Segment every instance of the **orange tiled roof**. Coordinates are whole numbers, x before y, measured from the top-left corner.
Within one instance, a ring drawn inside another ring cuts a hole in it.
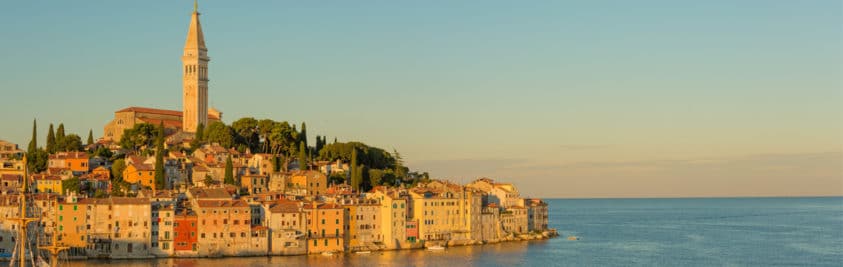
[[[144,113],[175,116],[182,117],[183,115],[182,111],[172,110],[168,110],[151,108],[141,107],[129,107],[114,112],[116,113],[127,112]],[[215,119],[219,120],[219,117],[210,114],[207,116],[211,119]]]

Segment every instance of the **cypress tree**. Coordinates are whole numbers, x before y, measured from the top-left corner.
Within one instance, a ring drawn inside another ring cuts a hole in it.
[[[29,144],[28,143],[28,148],[27,153],[32,154],[34,154],[37,149],[37,124],[36,120],[33,120],[33,126],[31,140]]]
[[[52,122],[49,126],[49,129],[47,134],[46,147],[47,151],[52,154],[56,152],[56,140]]]
[[[165,182],[164,157],[164,131],[163,122],[157,127],[156,142],[156,151],[155,174],[155,178],[156,188],[165,189]]]
[[[302,170],[306,170],[307,160],[305,149],[305,144],[304,142],[300,142],[299,149],[298,162],[299,160],[299,169]]]
[[[301,129],[300,139],[303,143],[304,141],[304,146],[307,147],[308,145],[306,123],[304,122],[302,122]]]
[[[66,135],[65,134],[65,129],[63,123],[60,123],[56,131],[55,142],[55,150],[58,151],[64,151],[66,150],[65,139]]]
[[[360,177],[359,179],[358,173],[360,168],[357,164],[357,153],[356,149],[352,149],[351,162],[351,184],[353,189],[359,191]]]
[[[92,129],[89,129],[89,134],[87,138],[87,145],[92,145],[94,142],[92,134]]]
[[[233,172],[233,165],[231,157],[229,156],[226,161],[225,166],[224,183],[226,184],[235,185],[234,177]]]

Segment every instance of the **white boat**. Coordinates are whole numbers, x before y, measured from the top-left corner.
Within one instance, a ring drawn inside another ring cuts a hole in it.
[[[568,236],[568,238],[566,239],[573,241],[581,240],[580,239],[580,237],[576,236]]]
[[[440,251],[446,249],[442,246],[438,245],[433,245],[435,246],[431,246],[427,248],[427,250]]]
[[[321,255],[326,256],[333,256],[333,252],[327,251],[323,252],[322,251]]]
[[[367,250],[365,251],[360,251],[354,252],[357,254],[369,254],[372,252]]]

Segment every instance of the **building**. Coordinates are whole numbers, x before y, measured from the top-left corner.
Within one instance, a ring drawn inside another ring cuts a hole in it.
[[[122,137],[124,130],[133,128],[136,124],[145,123],[156,125],[163,123],[166,129],[182,129],[183,111],[159,109],[143,107],[128,107],[114,112],[114,119],[104,126],[104,133],[103,140],[118,142]],[[221,121],[222,113],[211,109],[207,120],[211,122]]]
[[[304,204],[303,208],[307,221],[308,230],[307,237],[307,253],[312,254],[326,252],[344,252],[344,230],[345,226],[344,217],[344,211],[343,207],[332,203],[317,203],[313,202]]]
[[[385,248],[392,249],[401,247],[406,242],[410,242],[407,237],[407,209],[408,211],[406,196],[402,197],[396,190],[390,190],[382,187],[374,188],[373,193],[367,194],[368,198],[379,200],[380,206],[380,232],[383,236],[382,238]]]
[[[174,228],[175,214],[172,201],[158,201],[151,204],[152,211],[151,222],[152,227],[151,234],[151,254],[160,257],[164,257],[174,255],[174,251],[175,247],[174,242],[175,232]]]
[[[307,170],[308,171],[296,171],[292,173],[289,183],[288,191],[298,189],[300,192],[303,188],[305,196],[314,197],[325,194],[327,187],[327,176],[320,172]]]
[[[21,159],[0,157],[0,175],[8,174],[13,175],[24,175],[24,161]]]
[[[381,205],[374,199],[366,199],[368,200],[342,206],[345,208],[345,218],[347,226],[347,230],[344,236],[347,246],[347,251],[360,251],[375,250],[380,248],[384,245],[381,223]]]
[[[246,188],[249,194],[258,194],[268,192],[268,178],[266,175],[254,174],[250,174],[248,175],[243,175],[240,179],[242,188]]]
[[[528,221],[528,231],[544,231],[548,229],[548,207],[547,203],[540,199],[526,199],[525,204],[527,205]]]
[[[52,193],[63,194],[62,185],[62,181],[61,177],[57,176],[49,175],[33,175],[32,178],[35,184],[36,192],[41,193]]]
[[[127,183],[134,184],[138,183],[142,185],[142,186],[151,187],[153,183],[155,176],[155,172],[154,165],[150,164],[132,162],[134,163],[128,163],[126,167],[123,172],[123,178]]]
[[[251,207],[243,200],[208,200],[200,199],[195,201],[196,205],[192,208],[196,211],[198,224],[197,231],[199,233],[198,244],[198,253],[201,255],[216,256],[239,256],[250,249],[251,227]]]
[[[173,229],[174,233],[173,234],[175,246],[174,247],[174,254],[177,256],[198,256],[198,230],[197,217],[196,213],[188,209],[177,210],[174,220]]]
[[[5,191],[16,191],[20,190],[20,184],[23,178],[23,175],[13,174],[0,174],[0,190]]]
[[[19,149],[18,145],[4,140],[0,140],[0,159],[17,159],[22,158],[24,154],[23,150]]]
[[[84,253],[84,250],[87,245],[87,228],[88,222],[86,213],[88,208],[84,203],[78,203],[75,196],[69,196],[63,201],[57,203],[58,207],[56,217],[58,234],[57,239],[61,245],[70,247],[70,255],[80,255]]]
[[[64,168],[68,169],[75,175],[86,173],[89,171],[89,158],[86,152],[59,152],[55,154],[51,154],[48,159],[48,168]]]
[[[462,200],[457,192],[448,188],[422,187],[417,187],[409,190],[412,219],[418,220],[419,234],[419,239],[427,241],[447,241],[452,239],[466,239],[467,232],[462,209]]]
[[[500,219],[503,225],[503,229],[508,233],[520,234],[521,233],[528,233],[528,220],[527,209],[523,207],[517,206],[512,206],[501,212]]]
[[[269,230],[269,255],[299,255],[307,253],[307,231],[306,216],[302,208],[302,202],[280,200],[275,202],[263,204],[262,208],[265,214],[265,225]]]

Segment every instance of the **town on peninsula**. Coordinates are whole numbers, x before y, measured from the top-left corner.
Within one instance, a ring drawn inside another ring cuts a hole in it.
[[[116,110],[113,119],[105,124],[101,138],[96,138],[90,130],[85,140],[78,134],[66,133],[64,125],[33,121],[32,137],[27,147],[0,140],[0,260],[24,261],[49,260],[53,266],[58,259],[135,259],[177,257],[263,256],[320,254],[328,256],[341,254],[404,249],[445,249],[450,246],[477,245],[510,241],[546,239],[557,235],[556,230],[548,228],[548,205],[543,199],[523,197],[513,183],[481,177],[467,184],[460,184],[406,168],[400,154],[359,142],[340,142],[316,134],[314,144],[308,143],[307,124],[244,117],[225,125],[222,112],[209,106],[209,57],[196,5],[191,14],[182,58],[183,86],[182,111],[133,106]]]

